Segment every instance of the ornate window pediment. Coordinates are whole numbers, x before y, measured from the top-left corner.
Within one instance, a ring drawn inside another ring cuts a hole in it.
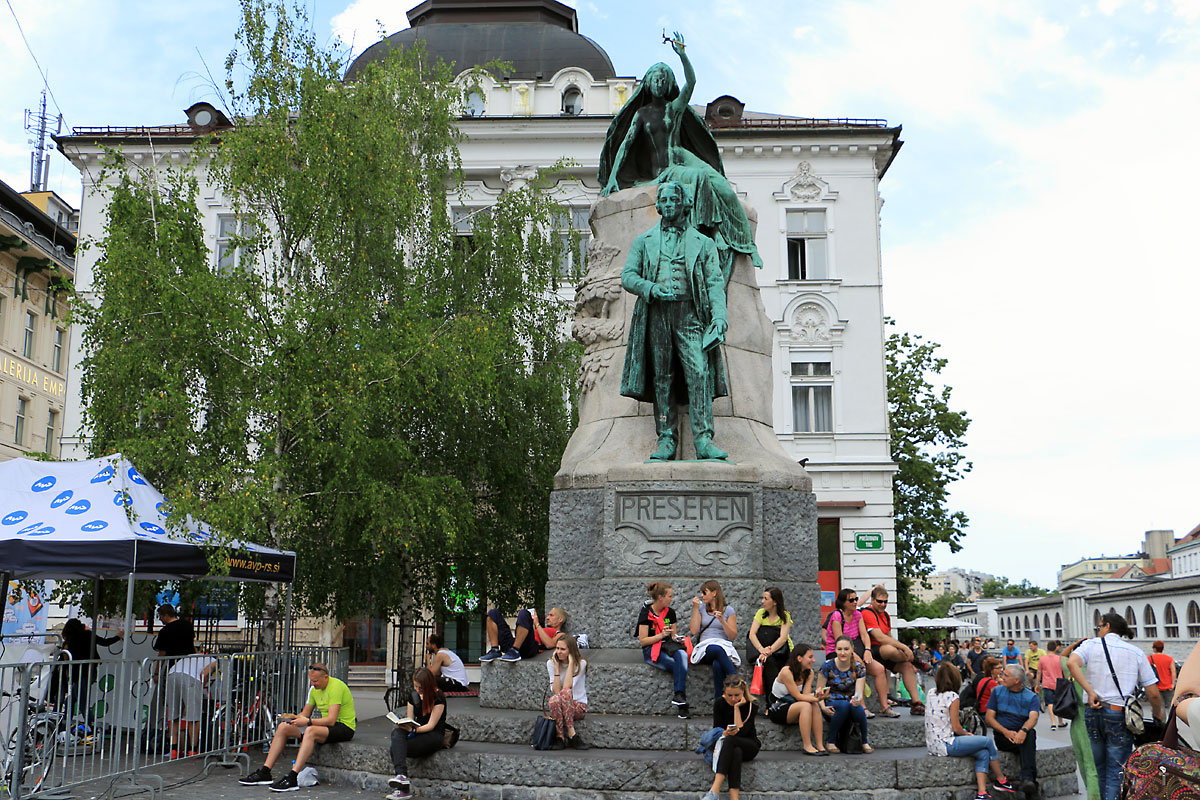
[[[836,311],[825,297],[811,295],[798,298],[789,304],[782,321],[776,324],[782,340],[790,344],[835,344],[840,342],[846,323],[838,318]]]
[[[811,162],[803,160],[798,163],[796,170],[790,178],[782,184],[781,190],[774,195],[776,200],[801,202],[836,201],[838,193],[830,190],[828,182],[816,175],[813,170]]]

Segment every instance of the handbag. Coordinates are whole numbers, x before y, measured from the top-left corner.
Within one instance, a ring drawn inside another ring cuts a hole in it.
[[[1146,725],[1140,700],[1141,692],[1140,687],[1135,687],[1134,692],[1126,700],[1124,708],[1124,723],[1127,730],[1136,737],[1143,735],[1146,729]],[[1105,641],[1102,637],[1101,642],[1115,687],[1122,698],[1126,698],[1121,688]]]
[[[862,729],[858,722],[847,719],[839,730],[834,743],[843,754],[863,754],[863,742]]]
[[[761,663],[757,663],[754,668],[750,685],[750,694],[760,696],[764,693],[763,688],[763,668]]]
[[[550,718],[545,716],[539,715],[535,720],[532,742],[532,747],[537,750],[548,750],[552,749],[557,736],[554,721]]]
[[[1052,699],[1052,703],[1055,716],[1066,719],[1074,720],[1078,715],[1078,698],[1072,680],[1061,676],[1056,681]]]
[[[443,733],[443,749],[451,749],[457,744],[460,734],[460,729],[447,723],[444,728]],[[553,730],[553,723],[550,728]]]
[[[1173,708],[1165,728],[1162,742],[1145,744],[1135,749],[1124,766],[1122,783],[1119,795],[1120,800],[1156,800],[1160,798],[1171,798],[1175,800],[1200,800],[1200,754],[1179,744],[1176,732],[1176,712]]]

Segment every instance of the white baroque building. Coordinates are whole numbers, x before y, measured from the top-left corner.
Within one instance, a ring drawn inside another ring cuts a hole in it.
[[[697,108],[714,132],[731,185],[758,214],[756,241],[764,262],[759,277],[763,300],[775,328],[774,376],[761,390],[772,395],[776,433],[788,453],[807,464],[818,500],[821,581],[827,603],[843,584],[864,591],[881,582],[896,596],[895,550],[884,350],[879,184],[901,146],[900,129],[880,120],[827,120],[749,112],[730,94]],[[569,164],[556,189],[566,224],[587,236],[587,212],[601,190],[596,176],[601,148],[611,119],[637,88],[638,76],[617,76],[605,52],[578,32],[575,11],[553,0],[488,4],[467,0],[427,0],[407,13],[411,26],[366,50],[347,71],[347,80],[380,51],[422,38],[429,51],[455,63],[459,71],[499,58],[512,63],[510,74],[485,76],[472,90],[460,123],[467,138],[460,148],[467,187],[453,203],[466,232],[470,214],[560,161]],[[84,174],[80,238],[100,239],[104,234],[105,198],[94,182],[103,147],[120,146],[132,165],[177,168],[186,163],[195,139],[226,122],[209,104],[199,103],[187,110],[188,122],[140,128],[77,128],[58,139],[59,148]],[[214,268],[229,254],[223,244],[234,223],[227,200],[200,174],[200,204]],[[97,251],[82,254],[75,273],[78,290],[87,298]],[[74,434],[80,423],[79,380],[72,376],[65,431]],[[64,458],[84,456],[85,439],[74,435],[64,440]],[[663,54],[647,52],[647,66]]]

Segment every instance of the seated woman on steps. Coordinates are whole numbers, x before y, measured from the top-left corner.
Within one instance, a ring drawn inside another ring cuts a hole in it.
[[[824,662],[819,669],[818,690],[828,687],[829,697],[821,706],[822,712],[831,719],[826,748],[831,754],[840,752],[836,744],[837,738],[842,726],[848,723],[859,725],[862,733],[862,748],[864,753],[870,754],[874,750],[867,742],[867,720],[864,707],[864,689],[866,670],[861,661],[856,661],[852,641],[847,636],[839,636],[836,642],[835,658]]]
[[[722,782],[728,779],[730,800],[738,800],[741,786],[741,768],[743,763],[754,759],[759,752],[760,744],[755,727],[756,707],[751,699],[748,686],[743,678],[735,673],[724,679],[722,695],[714,701],[713,727],[722,729],[722,735],[715,746],[713,764],[716,775],[710,789],[702,800],[718,800]]]
[[[960,705],[959,692],[962,684],[961,673],[945,659],[938,667],[935,678],[935,691],[927,696],[924,726],[928,753],[937,756],[969,756],[974,758],[977,788],[976,800],[991,800],[986,784],[989,768],[994,777],[993,784],[994,790],[1012,796],[1017,790],[1005,777],[998,762],[999,755],[995,743],[990,737],[968,734],[961,726],[959,714]]]
[[[829,754],[824,746],[822,714],[818,707],[828,695],[828,689],[815,689],[815,651],[808,644],[798,643],[793,650],[787,664],[780,671],[771,689],[767,715],[772,721],[785,726],[797,723],[801,734],[804,754],[812,756],[825,756]]]
[[[736,673],[741,660],[733,643],[737,635],[736,611],[733,606],[727,604],[720,585],[716,580],[709,580],[701,585],[700,594],[692,599],[692,612],[690,622],[690,632],[696,643],[690,657],[691,664],[712,664],[715,700],[722,696],[725,678]]]
[[[419,723],[415,728],[396,725],[391,732],[390,753],[396,775],[387,782],[395,790],[387,796],[388,800],[401,800],[412,797],[411,785],[407,776],[407,756],[423,757],[443,749],[446,722],[446,698],[438,688],[433,674],[426,668],[420,668],[413,675],[413,689],[406,707],[406,717]]]
[[[762,606],[756,613],[753,619],[748,636],[747,659],[762,664],[762,679],[764,688],[771,686],[780,669],[785,665],[791,649],[790,631],[792,626],[792,617],[785,607],[782,590],[778,587],[772,586],[763,591]]]
[[[690,718],[686,695],[686,680],[688,667],[687,650],[676,638],[677,628],[677,616],[671,605],[673,598],[673,587],[665,581],[654,581],[646,587],[651,600],[643,606],[638,617],[635,631],[646,662],[655,668],[672,673],[674,688],[672,704],[679,718],[684,719]]]
[[[850,639],[856,656],[864,663],[867,673],[873,680],[876,693],[880,699],[881,709],[887,717],[895,714],[888,699],[888,685],[887,678],[883,665],[874,659],[870,646],[870,639],[862,612],[858,606],[858,592],[849,588],[842,588],[837,596],[834,609],[826,620],[825,631],[825,659],[829,660],[835,657],[835,644],[838,637],[845,636]],[[869,719],[875,715],[870,712],[866,712]]]
[[[561,636],[556,643],[553,656],[546,662],[552,693],[548,702],[548,716],[555,721],[558,738],[554,749],[564,749],[567,745],[576,749],[589,749],[575,730],[575,723],[583,718],[587,709],[586,677],[588,664],[581,656],[575,639],[571,636]]]

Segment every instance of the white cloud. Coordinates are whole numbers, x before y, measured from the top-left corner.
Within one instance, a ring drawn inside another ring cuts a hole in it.
[[[331,18],[330,26],[334,34],[343,42],[351,46],[354,53],[360,53],[380,39],[381,34],[388,35],[409,27],[405,12],[410,4],[393,2],[393,0],[356,0],[342,11]]]

